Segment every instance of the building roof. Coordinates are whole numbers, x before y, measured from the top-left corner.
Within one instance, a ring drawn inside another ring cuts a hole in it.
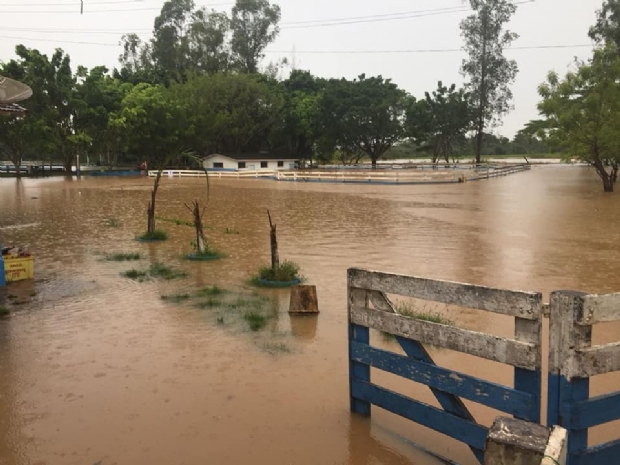
[[[244,153],[242,154],[212,154],[207,156],[206,159],[216,156],[221,156],[229,158],[238,161],[257,161],[280,160],[295,160],[297,159],[289,155],[276,154],[272,153]]]
[[[15,104],[0,104],[0,114],[9,114],[16,115],[25,114],[27,110],[19,105]]]

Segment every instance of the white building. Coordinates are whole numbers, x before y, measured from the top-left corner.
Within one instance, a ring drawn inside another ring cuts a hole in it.
[[[273,171],[295,169],[297,161],[293,158],[279,157],[275,155],[264,153],[252,153],[250,154],[229,155],[213,154],[208,156],[203,160],[204,168],[208,170],[241,171],[252,171],[269,170]]]

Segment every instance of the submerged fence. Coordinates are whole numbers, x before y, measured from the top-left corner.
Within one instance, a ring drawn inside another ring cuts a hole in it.
[[[508,175],[530,170],[531,165],[517,165],[513,166],[487,166],[473,167],[469,170],[458,169],[446,170],[433,170],[428,166],[422,169],[378,170],[359,169],[325,170],[257,170],[230,171],[226,170],[208,170],[208,177],[215,179],[270,179],[279,181],[298,182],[326,182],[366,184],[449,184],[475,181]],[[181,177],[198,178],[207,176],[204,170],[164,170],[162,175],[166,177]],[[157,176],[157,171],[151,170],[147,173],[151,177]]]
[[[355,269],[348,271],[349,355],[351,411],[369,417],[372,404],[465,443],[480,463],[484,463],[484,452],[489,430],[477,422],[461,399],[469,400],[533,423],[541,423],[542,375],[542,323],[544,307],[540,293],[507,290]],[[620,418],[620,391],[589,399],[589,377],[620,370],[620,342],[591,347],[592,324],[620,320],[620,294],[600,296],[561,291],[552,294],[550,306],[550,339],[547,425],[560,425],[568,430],[568,465],[597,465],[620,463],[620,439],[588,449],[588,429]],[[514,338],[507,338],[404,316],[398,313],[388,294],[508,315],[516,320]],[[514,371],[514,381],[511,386],[505,386],[437,365],[423,344],[452,350],[512,366]],[[429,386],[441,409],[375,384],[371,378],[371,367]],[[371,328],[393,335],[406,355],[371,346],[369,336]]]

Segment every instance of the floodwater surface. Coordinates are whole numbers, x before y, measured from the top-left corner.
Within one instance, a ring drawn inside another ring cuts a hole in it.
[[[0,464],[7,465],[338,464],[436,464],[440,462],[414,447],[415,443],[467,465],[476,461],[465,446],[375,407],[370,421],[350,414],[348,394],[346,269],[356,267],[545,293],[561,288],[603,293],[620,290],[620,194],[604,194],[596,177],[589,169],[554,166],[483,182],[429,186],[388,186],[297,183],[250,180],[211,181],[205,223],[208,240],[227,257],[213,262],[185,262],[181,256],[191,251],[192,227],[159,221],[171,238],[164,243],[144,244],[133,239],[145,230],[147,201],[152,180],[100,178],[27,180],[0,179],[0,242],[29,247],[35,256],[35,281],[16,283],[0,293],[0,303],[14,312],[0,324]],[[316,318],[290,317],[287,312],[289,293],[285,290],[253,290],[247,280],[269,257],[268,208],[277,223],[281,257],[299,263],[309,284],[317,285],[321,314]],[[241,321],[228,323],[213,318],[213,309],[196,307],[191,301],[163,301],[161,295],[194,294],[198,289],[215,285],[242,299],[260,299],[272,316],[262,331],[250,332]],[[207,200],[205,180],[163,179],[157,209],[160,217],[190,221],[185,205],[197,197]],[[431,353],[440,364],[511,386],[511,368],[431,347]],[[457,325],[507,336],[514,330],[510,318],[480,312],[446,310]],[[181,280],[136,282],[120,275],[132,267],[144,268],[161,261],[187,273]],[[390,388],[437,406],[428,388],[372,371],[374,376]],[[620,338],[620,326],[610,324],[595,328],[594,342],[611,342]],[[620,377],[600,376],[593,383],[592,395],[617,389]],[[138,263],[104,261],[103,253],[139,252],[144,258]],[[619,424],[613,423],[593,430],[591,444],[614,438]],[[489,426],[498,412],[468,403],[478,422]],[[370,340],[397,351],[394,343],[373,332]]]

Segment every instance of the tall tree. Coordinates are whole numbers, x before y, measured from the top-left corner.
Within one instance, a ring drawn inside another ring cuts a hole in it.
[[[593,59],[588,63],[578,63],[578,70],[568,73],[562,81],[555,72],[549,74],[547,82],[538,87],[542,99],[538,110],[547,118],[546,129],[540,129],[551,141],[566,149],[567,157],[576,156],[593,166],[603,182],[604,192],[613,192],[620,167],[620,83],[620,59],[615,45],[611,45],[606,48],[595,51]]]
[[[237,0],[232,10],[231,26],[232,34],[231,47],[234,62],[240,71],[248,73],[258,73],[260,62],[264,56],[264,51],[267,46],[274,41],[279,31],[279,23],[281,16],[281,11],[279,5],[271,5],[269,0]]]
[[[377,162],[392,146],[406,137],[405,115],[409,100],[407,93],[389,80],[380,76],[368,78],[362,74],[356,81],[330,80],[321,96],[321,115],[325,138],[332,140],[336,149],[342,153],[352,153],[360,152],[370,157],[373,167],[376,167]]]
[[[620,50],[620,0],[605,0],[602,7],[597,13],[597,23],[589,29],[589,36],[599,44],[614,44],[617,50]]]
[[[475,13],[461,21],[461,34],[465,42],[464,47],[469,57],[463,61],[461,71],[467,80],[466,87],[470,93],[475,116],[476,148],[476,162],[480,164],[484,132],[487,128],[497,125],[501,119],[511,108],[512,93],[510,86],[515,80],[518,69],[515,60],[508,60],[504,55],[504,49],[519,36],[503,28],[517,9],[509,0],[470,0],[470,4]]]
[[[471,111],[468,94],[462,89],[457,91],[454,83],[448,88],[440,81],[436,90],[432,94],[426,93],[425,98],[419,101],[413,100],[407,111],[407,127],[409,135],[427,150],[431,152],[433,163],[437,163],[439,159],[444,159],[448,164],[454,156],[454,143],[464,138],[466,133],[471,127]]]
[[[226,14],[203,8],[196,11],[193,15],[193,20],[190,25],[188,34],[191,69],[212,74],[227,71],[230,66],[230,51],[228,41],[230,30],[230,20]]]

